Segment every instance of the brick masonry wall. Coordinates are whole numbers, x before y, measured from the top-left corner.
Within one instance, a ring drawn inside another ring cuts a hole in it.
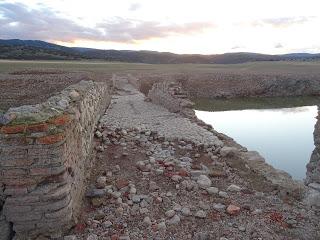
[[[173,112],[180,113],[188,117],[195,118],[195,114],[192,108],[193,104],[190,100],[187,99],[187,95],[183,92],[181,87],[179,84],[172,82],[165,81],[163,82],[159,82],[154,84],[148,94],[148,98],[150,98],[153,103],[164,106],[166,108],[170,111]]]
[[[0,228],[10,232],[14,231],[18,239],[27,239],[42,235],[52,237],[57,237],[64,231],[74,225],[77,220],[80,205],[84,192],[86,176],[92,163],[90,156],[92,151],[94,127],[110,102],[110,96],[107,84],[89,81],[82,81],[77,84],[70,86],[57,95],[40,104],[9,109],[0,119],[0,160]]]

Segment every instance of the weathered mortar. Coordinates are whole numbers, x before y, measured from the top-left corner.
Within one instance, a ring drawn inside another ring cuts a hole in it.
[[[90,157],[93,144],[93,134],[95,125],[110,101],[109,89],[105,83],[82,81],[65,89],[60,94],[50,98],[42,104],[12,108],[0,119],[3,125],[0,129],[0,203],[3,198],[4,204],[0,216],[0,226],[7,226],[10,222],[13,226],[13,230],[20,239],[28,239],[40,235],[53,237],[58,236],[65,230],[71,227],[76,221],[79,214],[79,209],[84,190],[85,179],[91,164]]]

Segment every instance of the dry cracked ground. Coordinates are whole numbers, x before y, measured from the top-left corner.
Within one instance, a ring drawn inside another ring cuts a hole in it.
[[[100,121],[96,131],[96,164],[90,179],[80,222],[64,238],[65,240],[78,239],[94,240],[99,239],[134,239],[193,239],[197,240],[216,239],[220,240],[263,239],[297,239],[320,240],[319,211],[309,208],[293,198],[281,196],[276,188],[254,173],[230,151],[228,138],[177,114],[171,113],[161,107],[146,101],[144,96],[124,81],[113,96],[112,103]]]

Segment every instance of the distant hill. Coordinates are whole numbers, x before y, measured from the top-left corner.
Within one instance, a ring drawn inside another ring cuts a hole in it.
[[[2,40],[0,38],[0,59],[15,59],[38,60],[71,60],[92,59],[110,61],[114,61],[138,63],[169,64],[186,63],[211,64],[233,64],[260,61],[311,61],[320,60],[320,54],[296,53],[281,55],[272,55],[253,53],[240,52],[238,53],[229,53],[212,55],[190,54],[175,54],[167,52],[145,51],[117,50],[103,50],[97,49],[76,47],[72,48],[37,40],[22,40],[18,39]]]

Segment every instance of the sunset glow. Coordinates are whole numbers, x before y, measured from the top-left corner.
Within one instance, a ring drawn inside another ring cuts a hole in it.
[[[0,38],[5,39],[17,38],[22,39],[37,39],[69,46],[88,47],[104,49],[121,49],[167,51],[178,53],[194,53],[211,54],[229,52],[255,52],[276,54],[294,52],[320,52],[320,34],[318,30],[320,23],[320,2],[316,0],[270,0],[266,1],[246,0],[239,1],[235,0],[208,0],[188,1],[172,0],[150,1],[145,0],[135,1],[130,0],[114,1],[109,0],[105,1],[97,0],[86,1],[66,0],[43,0],[5,1],[0,2]]]

